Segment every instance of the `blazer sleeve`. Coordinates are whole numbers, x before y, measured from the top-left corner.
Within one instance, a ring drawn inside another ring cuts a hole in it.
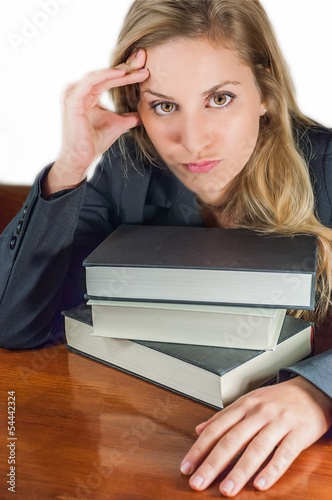
[[[316,355],[298,363],[295,365],[284,370],[281,370],[279,374],[279,382],[287,380],[295,375],[299,375],[303,377],[313,384],[330,397],[332,398],[332,349],[323,353]]]
[[[63,282],[70,263],[73,237],[85,191],[84,185],[51,201],[44,200],[41,196],[41,184],[47,169],[36,180],[21,210],[3,232],[0,237],[0,346],[6,348],[31,348],[53,341],[54,320],[58,310]]]
[[[33,348],[47,344],[64,342],[64,331],[62,311],[73,307],[84,301],[85,288],[85,273],[82,263],[86,256],[122,222],[140,224],[144,222],[144,210],[150,178],[149,174],[131,167],[125,171],[121,152],[116,142],[103,156],[96,168],[91,179],[75,189],[67,191],[49,200],[43,199],[41,195],[42,183],[49,167],[38,176],[22,209],[2,233],[0,239],[0,347],[11,349],[20,349]]]
[[[110,175],[111,168],[106,168],[104,158],[95,169],[95,173],[90,182],[85,182],[80,186],[50,200],[42,199],[41,192],[43,178],[47,174],[49,167],[38,176],[21,210],[6,228],[0,236],[0,347],[11,349],[25,349],[64,341],[63,319],[61,311],[75,306],[84,300],[85,287],[84,272],[82,261],[119,223],[117,218],[114,214],[111,196],[106,193],[111,182]],[[122,175],[118,175],[115,181],[119,193]]]

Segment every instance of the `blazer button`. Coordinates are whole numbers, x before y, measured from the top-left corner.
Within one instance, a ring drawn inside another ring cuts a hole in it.
[[[10,241],[10,249],[13,250],[14,250],[14,249],[16,245],[17,238],[16,236],[12,236],[11,240]]]
[[[27,212],[28,208],[27,204],[26,206],[25,204],[22,214],[22,218],[24,218]]]
[[[20,234],[22,228],[23,222],[22,220],[19,220],[16,230],[16,233],[19,234]]]

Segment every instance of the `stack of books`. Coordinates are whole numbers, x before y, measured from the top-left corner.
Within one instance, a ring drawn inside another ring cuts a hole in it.
[[[222,408],[243,394],[273,379],[279,370],[304,358],[312,352],[313,324],[287,315],[285,309],[314,309],[316,266],[316,239],[307,235],[292,236],[266,235],[239,229],[123,225],[116,229],[85,261],[88,303],[65,313],[66,336],[69,349],[120,369],[217,408]]]

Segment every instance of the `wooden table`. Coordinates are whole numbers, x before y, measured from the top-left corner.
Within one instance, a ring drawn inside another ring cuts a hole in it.
[[[187,478],[179,472],[180,462],[194,440],[194,426],[215,413],[211,408],[66,350],[63,345],[45,349],[22,352],[0,351],[0,499],[15,498],[21,500],[74,499],[115,500],[168,500],[220,498],[217,482],[204,492],[198,493],[190,489]],[[256,492],[250,482],[236,498],[242,500],[261,499],[297,499],[332,500],[332,433],[329,433],[301,455],[282,479],[269,492]],[[15,440],[9,436],[7,417],[9,391],[15,391]],[[7,461],[10,456],[15,458],[15,494],[7,490],[10,485],[6,483],[11,468]]]
[[[0,234],[6,226],[10,221],[18,212],[21,208],[30,190],[30,186],[16,185],[8,185],[0,183]]]

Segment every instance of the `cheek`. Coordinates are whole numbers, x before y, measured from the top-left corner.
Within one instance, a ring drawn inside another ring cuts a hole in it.
[[[232,123],[232,127],[228,128],[227,134],[229,146],[233,149],[233,153],[239,162],[245,164],[249,159],[256,145],[259,132],[259,115],[248,114],[247,116],[239,118]]]

